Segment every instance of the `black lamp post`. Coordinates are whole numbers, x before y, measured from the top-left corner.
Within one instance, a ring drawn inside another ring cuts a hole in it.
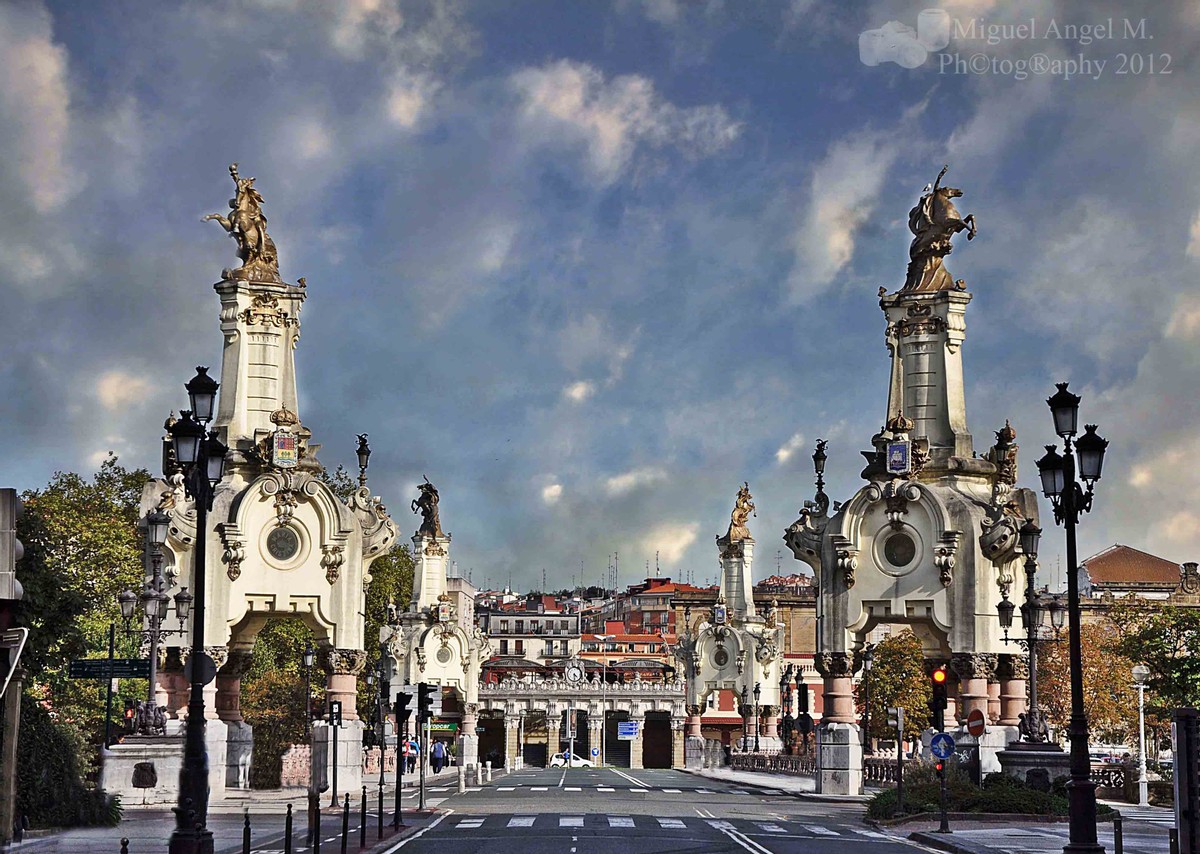
[[[369,462],[369,458],[372,452],[367,442],[367,434],[358,434],[357,438],[358,442],[356,453],[359,466],[359,474],[358,478],[359,486],[365,486],[367,481],[367,470]]]
[[[155,691],[157,680],[158,650],[161,637],[176,634],[184,634],[193,599],[187,588],[181,588],[173,598],[180,627],[172,630],[163,630],[162,625],[168,614],[169,598],[162,590],[162,545],[166,542],[169,526],[169,516],[160,510],[155,510],[146,516],[146,539],[151,551],[152,568],[151,579],[139,596],[128,589],[117,595],[117,599],[124,622],[126,634],[144,637],[149,643],[149,683],[145,714],[139,714],[136,724],[138,735],[162,734],[155,729],[156,708]],[[131,625],[136,603],[140,600],[146,620],[146,629],[133,629]]]
[[[179,804],[174,808],[177,822],[169,843],[170,854],[213,854],[213,835],[206,827],[208,799],[208,763],[205,745],[204,686],[215,674],[211,660],[205,652],[205,631],[207,514],[211,508],[216,485],[221,481],[228,448],[219,440],[215,431],[205,433],[213,415],[218,383],[207,375],[207,367],[198,367],[196,376],[186,384],[191,410],[181,413],[181,418],[169,428],[176,459],[185,476],[185,491],[194,499],[197,516],[193,574],[194,610],[190,659],[191,681],[183,763],[180,774]]]
[[[1053,445],[1046,446],[1047,453],[1037,463],[1044,493],[1053,503],[1055,522],[1065,526],[1067,543],[1069,636],[1071,678],[1070,757],[1070,779],[1067,785],[1069,805],[1069,841],[1063,850],[1069,854],[1102,854],[1104,849],[1097,842],[1095,784],[1089,778],[1088,727],[1083,696],[1079,590],[1077,564],[1076,526],[1080,514],[1091,510],[1094,483],[1100,479],[1107,441],[1096,435],[1096,425],[1085,425],[1085,435],[1076,440],[1079,397],[1067,390],[1067,383],[1058,383],[1056,393],[1047,400],[1058,436],[1063,439],[1065,455],[1060,455]]]
[[[312,720],[311,687],[311,672],[315,659],[315,651],[310,642],[306,642],[306,646],[302,653],[302,660],[305,668],[306,702],[306,729],[311,728]]]
[[[742,750],[745,751],[748,749],[748,715],[750,711],[748,691],[748,687],[743,685],[740,696],[741,705],[740,710],[743,721],[743,727]]]
[[[759,732],[761,725],[760,716],[759,718],[760,709],[759,700],[760,702],[761,688],[760,683],[756,682],[753,690],[754,702],[754,714],[755,730],[754,749],[756,753],[759,752]]]
[[[790,755],[792,750],[792,734],[794,730],[794,719],[792,713],[792,685],[793,665],[789,664],[786,669],[781,672],[780,683],[780,694],[783,710],[783,715],[781,723],[781,735],[785,753]]]
[[[1045,744],[1048,740],[1048,731],[1038,704],[1037,683],[1037,645],[1040,640],[1039,631],[1045,624],[1048,616],[1056,637],[1066,621],[1066,607],[1059,596],[1037,592],[1035,579],[1039,543],[1042,531],[1032,520],[1026,520],[1019,531],[1020,546],[1025,558],[1026,585],[1025,600],[1020,609],[1026,632],[1026,639],[1009,638],[1008,631],[1012,626],[1015,607],[1006,594],[998,607],[999,616],[1005,643],[1014,642],[1025,647],[1028,655],[1029,685],[1029,706],[1025,716],[1025,730],[1020,737],[1031,744]]]
[[[869,644],[865,649],[863,655],[863,667],[864,671],[862,683],[864,694],[863,733],[863,755],[873,755],[873,748],[869,733],[870,729],[870,673],[873,663],[874,644]]]

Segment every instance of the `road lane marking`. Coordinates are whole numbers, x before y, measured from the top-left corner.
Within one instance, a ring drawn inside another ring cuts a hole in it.
[[[695,790],[695,794],[700,794],[711,795],[716,793],[711,790],[705,789],[699,789]]]
[[[529,827],[533,826],[536,816],[514,816],[508,822],[507,827],[512,828],[523,827]]]
[[[562,787],[565,781],[565,778],[567,774],[567,773],[564,769],[562,776],[558,785],[558,787]]]
[[[757,824],[763,831],[770,833],[780,833],[778,834],[786,833],[785,829],[776,824],[766,823],[760,823]]]
[[[703,818],[712,818],[715,816],[711,811],[699,808],[695,808],[696,813]]]
[[[581,816],[561,816],[559,822],[559,827],[583,827],[584,818]]]
[[[876,831],[865,829],[851,828],[854,832],[870,838],[883,839],[892,839],[886,834]]]
[[[664,793],[681,793],[681,789],[669,788],[665,788],[661,790]]]
[[[773,852],[741,833],[732,828],[720,828],[730,839],[754,854],[773,854]]]
[[[457,829],[475,829],[481,827],[484,822],[484,818],[474,818],[470,819],[462,819],[456,826]]]
[[[447,809],[433,821],[412,835],[400,840],[394,845],[383,852],[383,854],[392,854],[407,844],[419,838],[427,832],[434,828],[453,813],[453,809]]]
[[[581,787],[565,787],[564,791],[569,792],[581,792]]]
[[[781,791],[772,789],[765,789],[760,791],[760,794],[764,795],[773,796],[778,796],[783,794]]]
[[[548,787],[531,787],[531,791],[536,792],[544,792],[548,791]]]
[[[730,831],[734,830],[734,826],[729,821],[723,820],[715,820],[711,819],[706,822],[713,828],[724,831]]]
[[[665,829],[684,829],[686,826],[682,820],[674,818],[658,818],[658,821],[661,827]]]
[[[517,787],[499,787],[496,791],[505,792],[515,791]]]
[[[447,798],[426,798],[426,804],[430,806],[437,806],[444,802]]]
[[[840,835],[838,832],[823,826],[811,825],[803,825],[804,829],[818,835],[835,836]]]
[[[628,790],[632,793],[648,793],[649,790],[645,788],[631,788]]]
[[[633,776],[615,768],[610,769],[614,773],[637,786],[647,787],[650,785]]]
[[[611,793],[615,792],[615,789],[611,787],[598,787],[597,791],[600,792]]]

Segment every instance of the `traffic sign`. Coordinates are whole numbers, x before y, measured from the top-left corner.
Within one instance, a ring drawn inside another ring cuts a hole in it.
[[[638,727],[639,725],[637,721],[622,721],[617,723],[617,736],[619,740],[635,740],[638,735]]]
[[[594,757],[598,757],[600,752],[599,748],[595,747],[591,748],[591,755]]]
[[[198,681],[202,684],[208,685],[215,679],[217,667],[212,657],[205,653],[201,653],[197,655],[190,655],[184,665],[184,673],[186,682],[191,683]],[[192,674],[193,661],[198,661],[200,669],[198,679],[194,678]]]
[[[955,741],[951,735],[941,732],[934,735],[931,741],[931,751],[935,757],[944,760],[949,758],[955,751]]]
[[[969,714],[967,720],[967,728],[968,732],[971,736],[978,737],[984,734],[986,727],[985,717],[981,709],[974,709]]]
[[[108,659],[80,659],[72,660],[69,665],[69,678],[98,678],[102,679],[121,678],[149,678],[149,659]]]

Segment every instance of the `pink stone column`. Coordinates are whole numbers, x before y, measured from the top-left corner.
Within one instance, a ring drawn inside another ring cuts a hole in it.
[[[988,692],[988,699],[987,718],[988,722],[993,724],[997,723],[1000,717],[1001,705],[1000,692],[1001,694],[1001,686],[999,682],[994,680],[988,682],[987,686]]]
[[[994,678],[999,658],[993,654],[974,653],[976,654],[955,654],[952,658],[951,667],[959,679],[959,691],[960,705],[956,712],[956,719],[963,724],[972,711],[978,709],[986,718],[990,699],[988,683]]]
[[[326,701],[340,701],[343,721],[359,721],[356,704],[357,698],[357,675],[364,669],[366,662],[366,652],[362,650],[346,649],[329,649],[326,653],[325,667],[327,675]]]
[[[1001,655],[998,673],[1000,680],[1000,716],[998,723],[1005,726],[1019,726],[1019,716],[1026,709],[1028,664],[1024,657]]]

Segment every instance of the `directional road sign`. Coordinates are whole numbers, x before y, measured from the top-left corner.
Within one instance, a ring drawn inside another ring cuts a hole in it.
[[[598,757],[600,752],[598,748],[594,747],[592,748],[591,749],[591,755],[594,757]]]
[[[617,735],[619,740],[635,740],[638,735],[638,721],[622,721],[617,723]]]
[[[955,742],[952,736],[946,733],[942,732],[934,735],[931,741],[931,751],[935,757],[944,760],[949,758],[955,751]]]
[[[105,659],[78,659],[70,661],[69,672],[69,678],[98,678],[102,679],[121,678],[149,678],[149,659],[127,659],[119,658],[110,660]]]

